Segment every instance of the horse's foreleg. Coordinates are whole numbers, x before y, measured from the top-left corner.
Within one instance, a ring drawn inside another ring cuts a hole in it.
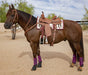
[[[77,69],[80,71],[82,71],[83,63],[83,56],[82,49],[79,43],[74,43],[74,47],[76,48],[77,53],[79,56],[80,67]]]
[[[37,66],[37,57],[36,59],[37,51],[37,43],[30,42],[30,45],[32,49],[33,54],[34,64],[32,68],[32,70],[36,70]]]
[[[38,43],[37,45],[38,49],[37,49],[38,61],[38,66],[37,64],[38,67],[42,67],[42,61],[40,53],[40,48]]]
[[[69,41],[69,44],[71,48],[73,53],[73,57],[72,62],[70,66],[70,67],[74,67],[74,66],[76,63],[76,49],[74,47],[73,43]]]

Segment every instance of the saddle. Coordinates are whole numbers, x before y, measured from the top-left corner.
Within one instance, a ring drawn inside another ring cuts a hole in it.
[[[54,19],[51,19],[45,18],[44,13],[43,11],[42,14],[39,20],[39,24],[44,25],[44,26],[48,24],[53,24],[54,25],[61,24],[61,21],[59,17],[58,19],[55,15],[53,18]]]
[[[53,43],[55,39],[56,25],[61,24],[61,21],[59,17],[58,19],[55,15],[53,18],[54,19],[50,19],[46,18],[45,19],[44,12],[42,12],[41,17],[40,17],[38,22],[36,23],[42,26],[41,27],[40,29],[43,37],[45,31],[45,34],[48,39],[48,43],[50,43],[50,45],[53,45]],[[52,34],[51,29],[53,29],[53,34]],[[54,36],[52,38],[51,34],[52,35]],[[51,24],[52,27],[50,27]]]

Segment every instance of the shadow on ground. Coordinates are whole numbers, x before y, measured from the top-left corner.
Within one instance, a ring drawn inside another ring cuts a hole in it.
[[[41,52],[41,55],[43,59],[50,59],[57,58],[67,61],[69,63],[71,63],[72,59],[70,57],[63,53],[59,52]],[[33,57],[31,52],[30,52],[22,52],[19,56],[20,58],[26,55],[29,55],[32,59]]]

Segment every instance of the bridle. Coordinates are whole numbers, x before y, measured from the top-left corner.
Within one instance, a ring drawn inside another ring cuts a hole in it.
[[[15,16],[13,20],[13,23],[16,23],[15,19],[16,20],[17,20],[18,22],[18,14],[16,9],[15,9],[11,11],[15,12]],[[16,19],[16,18],[17,18],[17,19]]]
[[[36,26],[36,24],[35,24],[29,28],[27,29],[29,23],[30,23],[32,16],[32,14],[24,28],[25,32],[25,34]],[[16,9],[12,11],[15,11],[15,16],[13,20],[14,23],[16,19],[18,22],[18,14]],[[16,18],[17,16],[17,20]]]

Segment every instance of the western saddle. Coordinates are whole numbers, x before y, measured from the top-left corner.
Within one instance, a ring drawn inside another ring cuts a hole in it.
[[[57,16],[55,16],[51,19],[45,18],[44,13],[43,11],[39,20],[39,23],[38,24],[42,25],[41,29],[42,37],[44,34],[44,30],[45,32],[45,36],[48,38],[50,38],[52,33],[51,32],[50,24],[53,24],[53,28],[54,34],[53,32],[53,37],[50,41],[51,41],[50,44],[50,46],[53,46],[53,43],[55,39],[56,26],[57,24],[61,24],[61,22],[60,18],[57,18]],[[49,39],[48,42],[49,43]]]

